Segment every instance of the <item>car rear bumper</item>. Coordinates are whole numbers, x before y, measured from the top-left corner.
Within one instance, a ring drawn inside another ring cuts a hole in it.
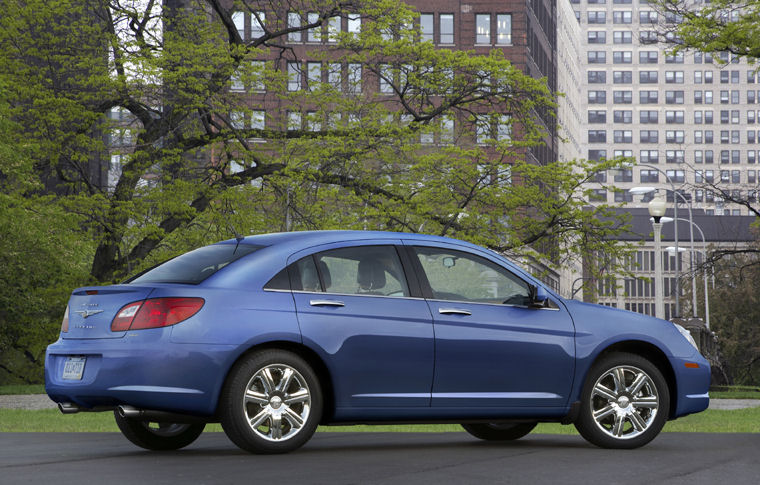
[[[176,412],[208,416],[214,414],[220,389],[235,346],[225,345],[174,344],[161,337],[150,341],[135,342],[125,338],[103,340],[61,340],[49,346],[46,353],[45,372],[46,391],[52,400],[61,403],[73,403],[84,408],[109,407],[124,404],[143,409],[169,410]],[[63,379],[63,370],[66,360],[69,356],[81,356],[86,357],[83,373],[80,380]]]

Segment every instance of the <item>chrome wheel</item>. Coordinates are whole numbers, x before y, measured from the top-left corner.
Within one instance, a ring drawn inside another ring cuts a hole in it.
[[[296,369],[284,364],[271,364],[258,370],[248,382],[245,388],[243,399],[243,410],[245,418],[253,432],[259,437],[269,441],[281,441],[288,440],[297,434],[303,429],[311,411],[311,393],[306,380]]]
[[[612,368],[602,374],[593,385],[590,403],[592,416],[597,427],[605,434],[616,439],[632,439],[646,432],[655,420],[660,406],[660,402],[657,387],[651,377],[644,371],[634,366],[620,365]]]

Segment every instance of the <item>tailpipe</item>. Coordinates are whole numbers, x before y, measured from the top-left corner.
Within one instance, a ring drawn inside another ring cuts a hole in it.
[[[69,402],[59,402],[57,404],[58,408],[62,414],[73,414],[78,413],[83,410],[81,407],[73,403]]]
[[[175,413],[168,412],[164,411],[140,409],[129,405],[117,405],[115,408],[116,412],[121,418],[130,419],[136,419],[154,422],[181,423],[186,424],[215,422],[214,418],[210,416],[199,416]]]

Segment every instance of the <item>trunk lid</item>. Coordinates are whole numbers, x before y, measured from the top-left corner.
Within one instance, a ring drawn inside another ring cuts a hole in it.
[[[86,287],[75,290],[72,294],[69,301],[69,331],[60,334],[63,339],[89,339],[120,338],[124,336],[126,332],[112,332],[110,328],[112,321],[118,312],[124,305],[147,298],[153,290],[154,287],[126,285],[113,285],[102,287]]]

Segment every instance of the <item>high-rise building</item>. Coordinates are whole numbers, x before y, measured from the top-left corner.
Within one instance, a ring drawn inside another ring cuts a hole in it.
[[[755,67],[726,52],[711,54],[692,52],[670,55],[667,44],[658,41],[669,26],[681,21],[676,16],[660,16],[645,0],[570,0],[584,34],[583,103],[585,141],[587,145],[586,158],[636,157],[637,165],[620,172],[600,174],[598,181],[616,186],[620,191],[606,191],[601,184],[595,188],[594,200],[625,203],[629,206],[644,207],[651,195],[643,197],[632,195],[627,189],[637,186],[653,186],[670,191],[670,181],[696,207],[715,215],[747,215],[747,210],[735,205],[730,206],[711,191],[698,186],[705,183],[715,183],[735,196],[757,201],[758,189],[758,158],[760,154],[760,87]]]

